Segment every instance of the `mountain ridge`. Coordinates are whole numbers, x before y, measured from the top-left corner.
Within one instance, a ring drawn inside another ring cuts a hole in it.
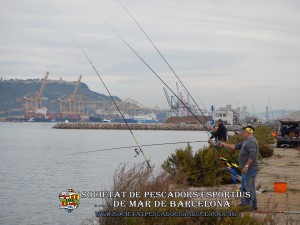
[[[9,80],[0,80],[0,117],[2,113],[7,115],[14,114],[21,115],[24,111],[24,98],[34,95],[38,92],[42,84],[42,79],[30,79],[26,80],[14,79]],[[66,81],[61,79],[59,80],[48,80],[45,87],[42,98],[42,105],[49,109],[49,110],[59,112],[59,104],[52,103],[57,101],[64,96],[65,98],[71,95],[75,89],[76,81]],[[81,82],[78,90],[77,95],[83,94],[85,100],[96,101],[103,101],[111,104],[111,97],[103,94],[98,93],[91,90],[89,88],[86,84]],[[118,101],[122,101],[118,96],[112,96]]]

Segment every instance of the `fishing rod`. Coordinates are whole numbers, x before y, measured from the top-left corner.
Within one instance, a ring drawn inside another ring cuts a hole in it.
[[[239,164],[239,162],[231,155],[227,149],[228,148],[223,147],[223,149],[231,158],[238,166]],[[216,147],[217,149],[219,148],[217,147]]]
[[[130,12],[121,1],[122,0],[118,0],[120,4],[130,17],[132,18],[135,23],[140,29],[144,34],[149,41],[156,50],[161,57],[180,83],[188,95],[189,96],[190,96],[192,100],[199,110],[204,117],[204,119],[208,122],[207,118],[206,117],[203,112],[186,87],[178,76],[175,72],[174,70],[168,62],[161,52],[150,38],[144,30],[133,16]]]
[[[186,108],[196,119],[205,129],[209,137],[210,137],[210,132],[208,129],[194,113],[183,101],[166,83],[154,70],[152,67],[150,67],[148,63],[132,48],[125,40],[111,25],[107,23],[107,24],[118,37],[129,47],[142,62],[147,66],[160,81],[168,88],[171,92]]]
[[[206,141],[184,141],[182,142],[177,142],[163,143],[159,143],[143,145],[140,145],[140,147],[145,147],[158,146],[169,145],[182,144],[199,143],[204,142],[208,142]],[[135,148],[139,147],[136,145],[132,145],[134,146],[117,147],[111,148],[107,148],[95,150],[83,152],[81,152],[73,154],[71,155],[76,155],[88,153],[95,152],[104,151],[117,150],[124,149]]]
[[[84,50],[80,48],[86,58],[91,65],[94,70],[98,76],[102,83],[109,95],[117,109],[126,125],[132,136],[138,148],[139,149],[135,149],[135,151],[137,154],[136,156],[140,154],[138,153],[142,153],[143,156],[149,168],[151,169],[150,163],[149,162],[146,158],[144,153],[141,147],[133,133],[130,127],[125,119],[123,114],[119,108],[117,104],[111,94],[109,90],[101,77],[97,70],[88,56]]]
[[[205,129],[209,137],[210,137],[211,132],[208,129],[201,121],[192,111],[176,94],[162,79],[147,63],[129,44],[125,40],[112,26],[107,23],[107,24],[118,37],[129,47],[142,62],[148,67],[161,82],[169,89],[172,93],[187,109]],[[232,155],[229,152],[225,150],[226,153],[236,162],[236,161]]]
[[[239,163],[230,153],[226,147],[222,147],[222,148],[227,154],[228,155],[229,155],[232,160],[238,165],[239,165]],[[214,145],[213,141],[209,140],[209,143],[214,147],[217,149],[220,149],[220,146],[217,145],[220,143],[218,140],[215,140],[215,144]]]
[[[150,38],[145,31],[133,16],[130,12],[121,1],[122,0],[118,0],[118,1],[123,8],[132,19],[135,23],[138,26],[145,36],[156,50],[166,64],[170,69],[174,75],[180,83],[188,95],[192,100],[203,116],[206,121],[208,122],[207,118],[206,117],[203,112],[186,87],[176,73],[172,67],[168,62],[161,52]],[[207,127],[203,125],[203,123],[199,120],[197,118],[185,104],[183,104],[192,114],[203,126],[207,131],[208,136],[210,137],[211,132],[210,131],[209,132]],[[224,149],[227,154],[235,161],[236,161],[226,149]],[[178,99],[183,103],[180,98],[171,91],[177,98]],[[130,46],[129,47],[133,50]],[[163,83],[167,86],[164,82]],[[204,108],[206,109],[205,105]],[[149,67],[147,64],[146,65]]]

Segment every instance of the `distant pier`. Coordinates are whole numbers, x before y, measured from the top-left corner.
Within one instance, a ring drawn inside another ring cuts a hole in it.
[[[160,123],[156,124],[136,123],[131,123],[133,124],[128,124],[131,130],[167,130],[188,131],[201,131],[205,130],[202,125],[196,124],[170,124]],[[100,129],[113,130],[111,129],[118,130],[127,130],[128,128],[125,123],[60,123],[53,126],[53,128],[58,129]]]

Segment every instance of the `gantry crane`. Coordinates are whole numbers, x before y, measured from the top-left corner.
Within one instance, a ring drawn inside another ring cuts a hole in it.
[[[166,89],[163,87],[164,92],[167,99],[169,105],[171,109],[176,109],[176,111],[179,107],[179,101],[174,97],[176,96],[169,96],[169,95]]]
[[[43,114],[46,118],[46,108],[42,108],[41,105],[41,101],[42,97],[46,84],[49,74],[49,72],[46,72],[46,74],[42,82],[42,86],[41,87],[37,93],[31,93],[24,97],[25,101],[25,116],[26,118],[30,116],[32,114]]]
[[[67,96],[64,96],[59,99],[60,105],[60,112],[64,117],[68,115],[73,116],[83,116],[84,114],[83,100],[83,96],[81,95],[77,96],[77,94],[80,84],[82,76],[80,75],[78,79],[74,90],[68,98],[65,97]]]
[[[199,114],[195,106],[193,106],[190,102],[190,94],[188,93],[186,93],[186,97],[185,99],[180,89],[178,84],[176,81],[176,88],[177,92],[176,95],[178,96],[169,96],[169,95],[166,89],[163,87],[164,92],[167,99],[167,101],[170,107],[170,116],[182,117],[183,116],[190,116],[191,114],[187,108],[187,107],[191,110],[196,114]]]
[[[131,116],[135,116],[141,114],[149,113],[153,111],[154,110],[150,108],[143,105],[135,100],[134,100],[131,98],[127,98],[122,101],[117,103],[118,107],[123,114],[126,115]],[[110,115],[115,114],[113,113],[117,111],[115,104],[111,104],[104,108],[103,107],[103,111],[104,111],[106,115]]]

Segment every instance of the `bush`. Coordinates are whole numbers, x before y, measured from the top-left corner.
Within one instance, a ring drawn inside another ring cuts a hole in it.
[[[263,158],[267,157],[271,157],[273,155],[274,151],[273,147],[272,147],[269,145],[274,143],[274,137],[272,137],[272,129],[266,126],[257,126],[255,129],[254,136],[257,140],[259,144],[259,150],[260,154]]]
[[[186,183],[192,186],[210,186],[218,184],[217,179],[219,178],[215,175],[219,173],[220,169],[216,160],[219,156],[218,151],[213,147],[204,147],[203,149],[199,149],[194,155],[190,146],[189,146],[184,149],[180,149],[170,156],[163,162],[162,166],[164,170],[173,175],[177,183],[181,183],[182,184]]]
[[[273,155],[274,151],[274,149],[268,144],[264,144],[266,143],[262,144],[259,147],[259,149],[261,157],[265,158],[270,157]]]
[[[269,144],[273,144],[274,142],[274,137],[272,137],[272,129],[266,126],[264,126],[260,125],[260,126],[255,127],[254,137],[258,140],[258,142],[262,144],[264,143]]]
[[[169,200],[169,198],[148,198],[142,195],[138,198],[119,197],[111,198],[107,197],[104,202],[103,211],[116,212],[137,212],[144,211],[157,213],[158,212],[187,212],[191,211],[196,212],[206,212],[211,213],[216,211],[220,213],[224,211],[229,212],[236,212],[238,216],[234,217],[184,217],[137,217],[100,217],[99,221],[101,225],[156,225],[160,224],[173,225],[194,225],[198,224],[211,225],[230,225],[234,224],[238,225],[242,225],[246,224],[250,225],[261,225],[268,224],[272,225],[277,223],[270,223],[270,218],[267,217],[263,218],[255,218],[249,213],[241,213],[243,209],[238,207],[222,208],[209,208],[171,207],[168,205],[165,207],[153,207],[153,204],[149,207],[130,207],[127,205],[124,207],[114,207],[113,201],[118,200],[118,201],[123,200],[127,201],[130,200],[136,200],[145,202],[147,200],[153,201],[156,200]],[[142,193],[147,192],[168,192],[181,191],[177,189],[175,190],[172,181],[168,175],[162,171],[155,173],[147,167],[146,163],[142,163],[134,166],[131,168],[126,168],[126,164],[124,164],[115,171],[113,186],[111,191],[116,192],[126,192],[128,193],[133,191]],[[202,159],[207,159],[201,155],[209,156],[211,154],[203,153],[198,155]],[[189,200],[186,198],[174,198],[171,200]],[[182,191],[187,191],[188,187],[182,187]]]

